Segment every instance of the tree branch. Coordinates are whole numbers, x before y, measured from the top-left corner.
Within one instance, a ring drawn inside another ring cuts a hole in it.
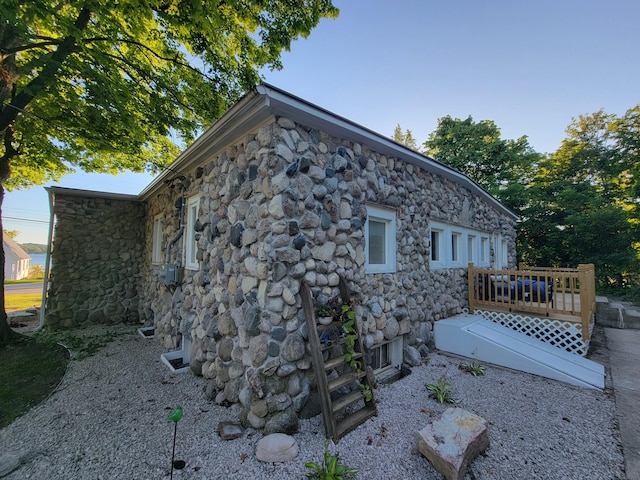
[[[57,74],[63,63],[74,50],[76,45],[77,39],[72,35],[65,38],[59,45],[39,74],[29,82],[15,98],[0,113],[0,134],[3,134],[9,126],[13,124],[19,112],[25,108],[35,97],[51,85],[55,83]],[[80,11],[74,25],[77,31],[82,32],[87,28],[91,15],[91,11],[83,7]]]
[[[136,46],[150,53],[155,57],[160,60],[176,64],[177,65],[188,69],[200,75],[204,78],[212,82],[218,82],[215,78],[210,76],[189,64],[185,62],[180,61],[177,56],[173,58],[163,56],[148,46],[134,40],[121,38],[115,39],[107,37],[96,37],[92,38],[84,39],[83,43],[87,44],[97,42],[108,42],[117,43],[119,42]]]
[[[39,48],[43,48],[49,46],[59,45],[62,44],[63,40],[59,40],[51,39],[51,40],[34,43],[27,44],[12,48],[5,49],[1,49],[0,53],[7,55],[13,54],[28,50]]]

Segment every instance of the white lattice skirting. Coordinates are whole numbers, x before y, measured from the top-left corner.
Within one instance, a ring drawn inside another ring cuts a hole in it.
[[[475,310],[474,313],[479,315],[486,319],[494,322],[511,329],[525,334],[552,345],[566,350],[571,353],[583,356],[587,353],[589,345],[589,341],[585,342],[582,337],[581,325],[576,323],[547,318],[532,317],[508,312],[499,312],[480,310]],[[594,325],[590,324],[590,331]]]

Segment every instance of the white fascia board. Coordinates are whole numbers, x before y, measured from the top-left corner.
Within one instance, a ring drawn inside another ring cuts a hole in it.
[[[58,194],[62,195],[95,198],[120,200],[133,201],[138,201],[141,199],[136,195],[97,191],[55,186],[51,186],[49,187],[44,187],[50,196]]]
[[[266,108],[266,100],[253,89],[221,117],[188,147],[149,184],[138,196],[143,200],[147,199],[164,185],[164,180],[172,177],[177,174],[185,174],[195,166],[203,164],[216,153],[229,145],[240,136],[262,124],[269,118],[270,114]]]

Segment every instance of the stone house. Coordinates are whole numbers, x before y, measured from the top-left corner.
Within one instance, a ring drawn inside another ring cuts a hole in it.
[[[434,321],[459,313],[468,302],[466,263],[498,268],[515,266],[515,215],[465,175],[355,123],[273,87],[261,84],[248,93],[188,148],[138,196],[121,196],[56,188],[49,189],[56,221],[47,322],[67,326],[84,322],[135,319],[155,325],[155,336],[169,350],[188,344],[191,371],[208,379],[209,395],[218,402],[239,403],[243,422],[266,431],[288,431],[312,411],[313,374],[299,292],[303,279],[311,287],[316,303],[323,304],[338,293],[339,275],[346,279],[355,299],[357,320],[372,368],[380,375],[405,363],[416,366],[431,340]]]

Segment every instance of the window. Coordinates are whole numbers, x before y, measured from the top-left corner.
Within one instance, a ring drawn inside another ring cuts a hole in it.
[[[199,196],[195,196],[188,199],[186,216],[187,218],[185,235],[186,249],[186,256],[185,267],[188,269],[199,269],[199,264],[196,256],[197,252],[197,242],[195,228],[196,223],[198,218],[199,202],[200,201]]]
[[[508,267],[508,256],[507,241],[499,234],[494,234],[494,268],[499,269],[503,269]]]
[[[451,235],[451,258],[452,264],[457,265],[462,265],[461,250],[461,240],[462,234],[458,232],[453,232]]]
[[[477,263],[477,239],[476,235],[469,234],[467,237],[467,262]]]
[[[488,267],[490,259],[490,235],[477,230],[431,221],[430,225],[431,231],[431,257],[430,268],[454,268],[465,267],[468,262],[472,262],[477,266]]]
[[[164,222],[162,214],[155,216],[153,221],[152,240],[152,263],[158,264],[163,262],[162,250],[163,230],[163,226]]]
[[[365,224],[365,238],[367,243],[366,250],[366,263],[365,268],[367,273],[384,273],[395,272],[396,268],[396,216],[395,211],[371,206],[367,206],[367,212],[368,218]]]
[[[480,266],[484,267],[489,266],[490,253],[489,246],[489,237],[484,235],[481,239],[481,245]]]
[[[368,350],[368,363],[374,371],[374,374],[377,376],[387,370],[394,368],[399,368],[403,360],[403,336],[398,336],[392,340],[375,346]]]
[[[443,263],[443,248],[442,239],[445,233],[441,230],[435,229],[432,228],[431,235],[431,257],[432,265],[437,265]]]

